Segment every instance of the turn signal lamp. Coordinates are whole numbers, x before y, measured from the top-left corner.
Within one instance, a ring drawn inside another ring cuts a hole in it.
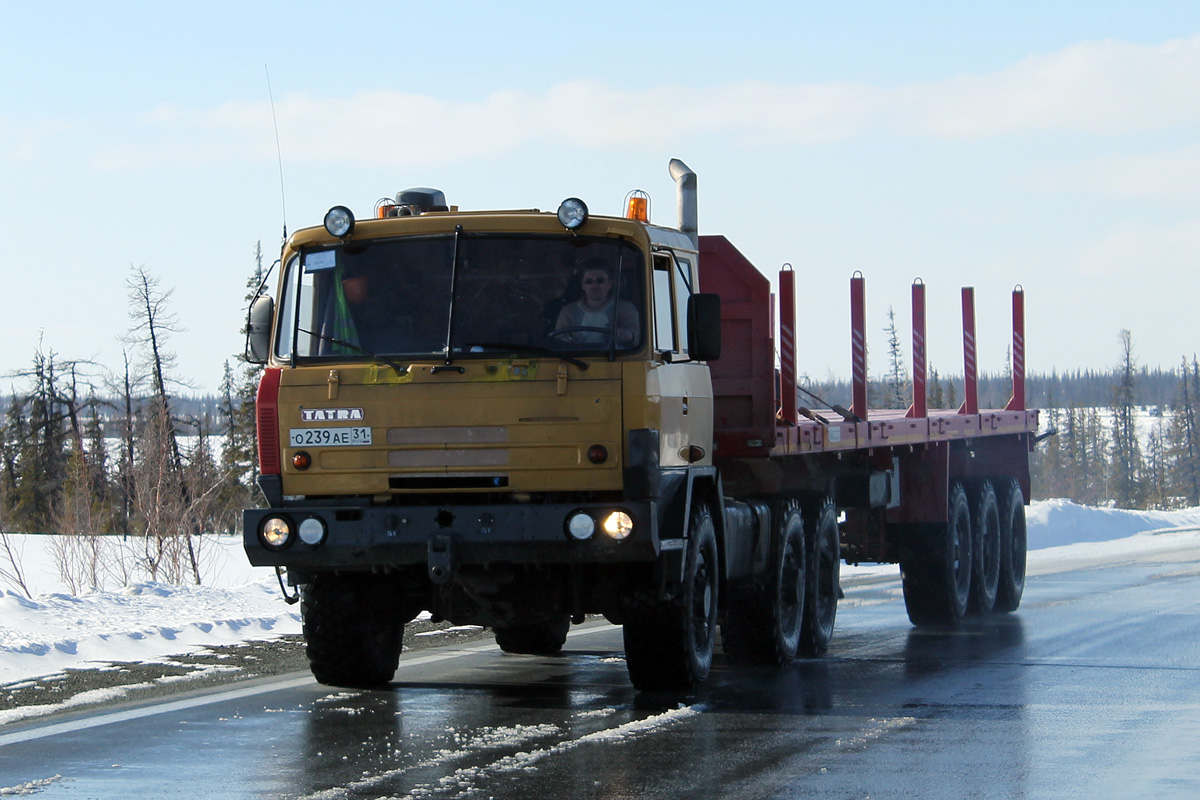
[[[649,196],[645,191],[639,190],[633,190],[627,196],[626,211],[625,218],[645,222],[649,222]]]

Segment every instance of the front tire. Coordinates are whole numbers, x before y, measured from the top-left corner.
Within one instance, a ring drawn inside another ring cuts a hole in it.
[[[374,688],[387,685],[394,676],[402,646],[404,625],[408,620],[403,618],[397,588],[382,575],[318,573],[301,589],[303,629],[311,671],[320,684],[352,688]]]
[[[628,671],[632,684],[640,691],[674,692],[691,690],[706,679],[711,667],[717,623],[719,570],[715,528],[708,506],[699,502],[691,511],[683,584],[676,596],[664,599],[654,596],[649,589],[634,603],[623,626],[623,633]]]

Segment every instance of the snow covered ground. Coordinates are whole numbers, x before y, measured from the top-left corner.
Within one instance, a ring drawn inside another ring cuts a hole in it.
[[[241,550],[240,537],[210,537],[207,544],[209,584],[202,586],[182,586],[143,582],[115,590],[69,594],[58,576],[50,546],[53,537],[10,534],[34,598],[29,599],[11,585],[0,586],[0,688],[71,667],[85,667],[115,661],[147,661],[240,641],[265,639],[300,632],[299,606],[284,604],[273,571],[249,567]],[[1083,507],[1063,499],[1035,503],[1027,511],[1031,574],[1085,558],[1174,548],[1187,543],[1200,543],[1200,508],[1166,512],[1144,512]],[[846,580],[896,571],[896,566],[842,567]]]

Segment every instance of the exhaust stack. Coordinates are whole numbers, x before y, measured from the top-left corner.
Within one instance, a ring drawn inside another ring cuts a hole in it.
[[[679,159],[671,159],[669,166],[671,177],[676,181],[677,189],[677,205],[678,227],[681,232],[688,236],[692,243],[693,247],[698,249],[698,226],[696,174]]]

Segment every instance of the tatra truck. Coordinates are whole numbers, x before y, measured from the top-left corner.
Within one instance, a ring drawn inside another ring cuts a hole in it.
[[[247,357],[265,366],[255,402],[263,506],[244,511],[244,545],[252,565],[276,567],[283,590],[300,596],[308,660],[320,683],[357,687],[386,685],[397,670],[405,625],[427,611],[433,620],[488,627],[505,653],[556,654],[572,626],[596,614],[622,627],[628,675],[641,692],[686,692],[707,678],[717,643],[732,662],[780,665],[826,652],[835,627],[841,561],[899,563],[907,612],[915,625],[955,625],[968,615],[1012,612],[1022,599],[1026,554],[1025,513],[1039,415],[1025,407],[1024,294],[1013,291],[1012,397],[1003,409],[978,408],[973,289],[963,288],[964,401],[958,410],[926,408],[925,284],[913,283],[913,398],[908,410],[868,409],[864,278],[850,278],[852,402],[811,409],[799,403],[796,360],[830,343],[797,328],[795,272],[781,271],[778,291],[724,236],[698,235],[696,173],[672,159],[677,195],[677,227],[651,223],[645,192],[631,192],[623,216],[593,215],[578,197],[565,200],[557,210],[460,211],[438,190],[418,187],[378,202],[370,219],[335,205],[320,226],[295,231],[283,246],[277,292],[256,297],[247,316]]]

